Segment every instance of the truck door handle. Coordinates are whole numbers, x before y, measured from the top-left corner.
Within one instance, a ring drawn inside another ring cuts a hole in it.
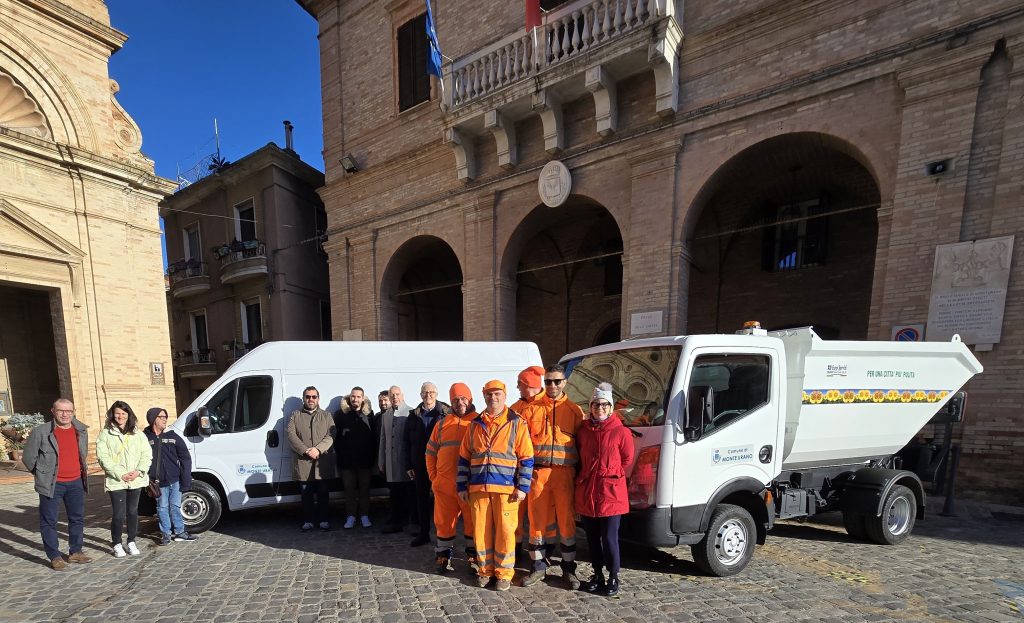
[[[272,430],[267,433],[267,446],[273,448],[278,447],[279,443],[279,438],[277,430]]]
[[[773,445],[765,445],[760,448],[758,457],[759,461],[763,464],[767,464],[771,461],[772,455]]]

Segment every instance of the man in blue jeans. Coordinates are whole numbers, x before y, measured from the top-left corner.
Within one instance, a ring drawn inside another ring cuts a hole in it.
[[[162,494],[156,501],[159,527],[161,532],[160,545],[166,545],[173,541],[196,541],[197,537],[189,534],[185,529],[180,509],[182,493],[187,492],[191,486],[191,458],[184,440],[172,430],[167,430],[168,414],[163,408],[150,408],[147,413],[148,427],[144,430],[154,456],[149,471],[150,482],[158,482]]]
[[[40,529],[46,555],[53,569],[60,571],[66,570],[69,563],[87,563],[92,560],[82,552],[84,540],[84,510],[87,487],[88,428],[76,419],[73,403],[64,397],[55,401],[51,410],[53,421],[39,425],[32,430],[24,448],[23,463],[34,476],[35,489],[39,495]],[[60,503],[64,505],[68,520],[69,554],[66,558],[60,551],[57,526]]]

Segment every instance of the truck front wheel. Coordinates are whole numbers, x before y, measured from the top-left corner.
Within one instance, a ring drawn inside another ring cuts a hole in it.
[[[182,494],[181,505],[181,511],[184,523],[188,532],[200,533],[209,530],[218,522],[222,512],[222,502],[219,494],[215,488],[209,484],[200,480],[193,480],[190,490]]]
[[[868,538],[874,543],[894,545],[901,542],[909,536],[915,524],[917,504],[916,498],[912,490],[902,485],[896,485],[891,489],[884,502],[881,515],[877,517],[873,516],[865,516],[865,526]]]
[[[756,540],[756,525],[750,513],[741,507],[728,504],[722,504],[716,508],[711,518],[707,532],[701,542],[690,547],[696,564],[703,572],[720,577],[730,576],[742,571],[752,558]]]

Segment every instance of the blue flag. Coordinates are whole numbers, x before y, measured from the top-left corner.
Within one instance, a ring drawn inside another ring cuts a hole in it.
[[[431,9],[430,0],[426,0],[426,32],[430,48],[430,53],[427,62],[427,73],[441,78],[442,53],[441,53]]]

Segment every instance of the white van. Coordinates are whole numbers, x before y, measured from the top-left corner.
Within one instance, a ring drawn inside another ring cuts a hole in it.
[[[464,382],[473,390],[476,404],[482,406],[481,388],[489,379],[501,379],[509,389],[511,403],[517,396],[515,388],[518,373],[526,367],[542,364],[537,345],[527,342],[336,342],[272,342],[261,345],[237,361],[187,408],[170,427],[185,439],[193,458],[193,487],[183,495],[181,510],[188,530],[199,533],[215,526],[224,507],[235,510],[299,501],[299,483],[292,477],[292,454],[286,439],[287,417],[301,406],[301,393],[306,386],[315,386],[321,394],[321,407],[334,414],[340,407],[340,400],[355,386],[361,386],[377,412],[377,393],[395,384],[403,388],[409,406],[418,405],[420,384],[427,381],[437,384],[440,400],[448,402],[448,390],[454,382]],[[200,415],[205,415],[210,427],[200,429]],[[332,490],[340,490],[340,481],[332,484]]]

